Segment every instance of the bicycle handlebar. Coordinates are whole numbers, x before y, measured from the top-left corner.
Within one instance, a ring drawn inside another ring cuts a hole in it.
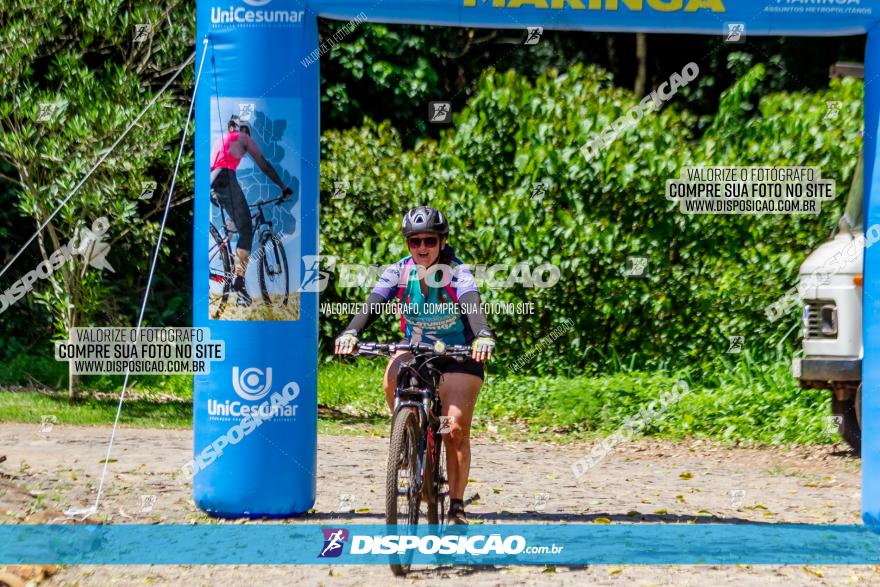
[[[283,195],[276,198],[268,200],[259,200],[253,204],[249,204],[249,208],[254,208],[256,207],[280,203],[292,198],[294,196],[283,196]]]
[[[464,345],[447,345],[441,342],[433,343],[388,343],[388,344],[369,342],[363,342],[358,344],[353,355],[358,356],[362,355],[375,356],[381,356],[385,355],[390,356],[399,351],[405,351],[421,356],[427,355],[442,356],[471,356],[472,350],[470,346]]]

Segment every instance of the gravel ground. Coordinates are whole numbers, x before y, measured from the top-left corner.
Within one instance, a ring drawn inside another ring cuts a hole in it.
[[[608,518],[612,523],[669,522],[739,523],[744,522],[851,524],[860,522],[860,463],[842,445],[782,448],[731,448],[704,441],[677,442],[641,440],[618,447],[578,482],[571,473],[570,464],[589,452],[590,446],[505,441],[488,436],[475,438],[469,494],[480,493],[480,501],[469,509],[470,518],[485,523],[591,523],[597,518]],[[9,459],[0,466],[0,515],[3,523],[44,523],[59,519],[60,512],[69,507],[83,507],[93,502],[110,428],[57,426],[45,434],[35,425],[0,423],[0,453]],[[416,569],[404,582],[442,581],[450,585],[554,584],[559,585],[815,585],[880,584],[880,566],[606,566],[582,567],[433,567]],[[205,523],[209,519],[193,505],[188,485],[175,473],[190,456],[192,437],[189,431],[123,428],[119,431],[99,519],[113,523]],[[234,585],[257,581],[261,585],[386,585],[393,577],[384,566],[225,566],[64,566],[41,585]],[[319,437],[318,497],[314,512],[288,523],[380,523],[383,519],[384,463],[388,440],[374,437]],[[260,521],[227,521],[231,523],[268,523]]]

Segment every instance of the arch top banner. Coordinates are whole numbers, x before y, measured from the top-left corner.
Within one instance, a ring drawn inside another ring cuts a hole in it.
[[[607,31],[719,34],[728,32],[728,24],[744,24],[748,35],[784,35],[833,36],[865,34],[880,20],[880,4],[875,0],[418,0],[382,0],[376,3],[345,0],[312,0],[307,6],[319,16],[340,19],[350,19],[361,15],[361,19],[372,22],[407,23],[456,26],[504,28],[522,28],[536,26],[552,29]]]

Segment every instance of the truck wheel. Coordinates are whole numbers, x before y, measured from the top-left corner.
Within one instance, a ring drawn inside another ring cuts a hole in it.
[[[862,402],[861,403],[862,389],[862,385],[860,382],[855,395],[854,405],[856,413],[857,421],[860,429],[861,428]]]
[[[858,391],[851,398],[844,400],[838,400],[832,396],[832,411],[835,416],[839,416],[838,425],[838,429],[839,433],[846,443],[850,445],[856,455],[860,457],[861,445],[860,411],[861,389],[860,385]],[[857,409],[856,401],[859,404]]]

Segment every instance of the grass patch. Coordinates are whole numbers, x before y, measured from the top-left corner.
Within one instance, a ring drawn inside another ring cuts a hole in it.
[[[347,413],[365,416],[389,416],[382,384],[386,362],[374,360],[360,360],[356,362],[335,361],[321,363],[318,373],[318,403]]]
[[[0,421],[39,424],[44,416],[54,416],[58,419],[55,425],[102,426],[112,425],[119,400],[87,398],[70,403],[65,396],[58,394],[51,395],[37,392],[18,392],[0,391]],[[191,400],[169,401],[159,401],[148,399],[125,400],[120,420],[122,426],[149,428],[192,429],[192,404]],[[365,435],[386,436],[389,423],[388,416],[357,416],[322,408],[319,412],[318,433],[332,435]]]
[[[605,436],[612,433],[667,392],[681,377],[689,384],[689,392],[664,412],[644,426],[643,435],[669,438],[702,437],[734,443],[787,444],[823,444],[839,442],[839,437],[827,425],[830,408],[830,393],[825,390],[802,390],[790,374],[788,352],[781,352],[769,363],[757,362],[747,350],[739,355],[723,355],[702,372],[711,374],[694,383],[687,374],[622,370],[609,375],[566,377],[509,376],[488,378],[476,406],[474,426],[477,431],[496,430],[505,435],[552,438],[556,440],[581,440]],[[322,405],[333,406],[348,412],[376,416],[387,414],[381,387],[384,363],[334,361],[322,365],[319,374],[319,400]]]
[[[9,421],[31,423],[41,423],[41,416],[54,415],[57,419],[57,425],[82,425],[87,426],[102,425],[112,425],[118,404],[118,399],[105,399],[85,398],[72,403],[63,395],[54,395],[32,392],[0,392],[0,421]],[[192,405],[190,401],[170,401],[162,402],[138,399],[125,402],[120,419],[122,425],[135,427],[164,428],[179,428],[183,429],[192,427]]]
[[[669,438],[701,437],[730,442],[773,444],[820,444],[838,442],[840,438],[828,429],[827,418],[830,413],[830,393],[825,390],[802,390],[789,373],[787,364],[777,363],[773,365],[750,366],[750,370],[761,368],[761,375],[743,379],[744,371],[738,368],[730,369],[712,385],[696,383],[685,378],[690,391],[643,427],[642,434]],[[523,421],[530,432],[553,432],[567,434],[575,438],[602,436],[612,433],[673,387],[678,377],[662,373],[624,372],[606,376],[565,378],[514,377],[490,380],[478,404],[477,417]]]
[[[644,426],[641,434],[668,438],[701,437],[729,442],[771,444],[822,444],[840,441],[828,425],[830,393],[824,390],[801,390],[788,371],[788,357],[781,353],[772,364],[758,363],[747,353],[722,356],[698,383],[685,376],[690,391]],[[511,376],[489,377],[476,407],[474,426],[477,432],[489,430],[508,436],[577,441],[610,435],[672,389],[679,377],[673,373],[623,370],[609,375],[564,377]],[[389,419],[381,384],[385,361],[322,361],[318,377],[319,431],[325,434],[358,434],[387,435]],[[135,389],[146,396],[125,402],[121,421],[124,426],[191,428],[191,377],[183,376],[140,378]],[[38,423],[42,415],[55,414],[60,424],[107,425],[112,423],[117,400],[87,398],[70,405],[62,394],[52,395],[28,392],[0,392],[0,420]],[[95,378],[90,382],[105,391],[118,391],[112,377]],[[181,401],[158,401],[151,393],[177,396]],[[148,378],[157,381],[152,387],[147,382]]]

